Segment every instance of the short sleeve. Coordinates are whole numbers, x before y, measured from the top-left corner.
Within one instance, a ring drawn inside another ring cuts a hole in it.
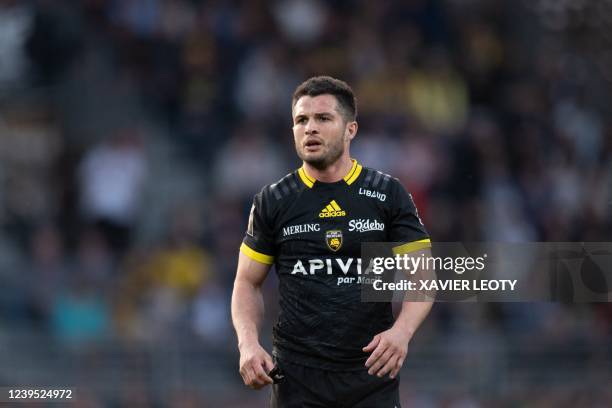
[[[397,254],[406,253],[429,247],[431,246],[430,238],[420,218],[412,197],[396,178],[392,185],[392,198],[390,213],[390,219],[389,240],[392,242],[398,242],[403,244],[393,248],[393,252]]]
[[[264,195],[263,191],[254,197],[253,203],[250,212],[247,228],[240,250],[242,252],[249,257],[259,262],[266,264],[273,264],[275,252],[273,229],[271,226],[269,211],[264,200]]]

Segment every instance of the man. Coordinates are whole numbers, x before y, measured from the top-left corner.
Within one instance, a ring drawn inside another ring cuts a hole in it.
[[[240,373],[246,385],[256,390],[273,383],[270,373],[276,364],[284,376],[283,381],[273,385],[271,407],[399,407],[398,374],[405,358],[410,340],[431,308],[431,302],[404,302],[400,313],[394,323],[390,303],[361,302],[360,284],[343,278],[361,276],[361,242],[400,242],[396,252],[408,252],[430,246],[429,238],[418,216],[411,197],[396,179],[375,170],[363,167],[349,155],[350,143],[357,133],[356,104],[352,89],[344,82],[324,75],[306,80],[295,90],[292,101],[293,133],[297,153],[304,166],[273,184],[265,187],[255,197],[240,254],[232,299],[232,316],[240,351]],[[274,360],[259,344],[258,330],[263,316],[262,283],[273,263],[279,278],[280,312],[274,331]]]

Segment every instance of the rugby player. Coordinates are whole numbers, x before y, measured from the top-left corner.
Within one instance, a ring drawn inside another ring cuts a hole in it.
[[[237,335],[240,354],[240,373],[246,385],[256,390],[272,383],[271,407],[400,407],[398,374],[406,356],[409,342],[431,308],[431,302],[403,302],[401,310],[394,321],[390,302],[362,302],[359,279],[362,273],[360,256],[361,242],[399,242],[394,253],[409,252],[430,246],[428,234],[420,220],[411,197],[396,178],[363,166],[349,156],[350,143],[357,134],[356,103],[352,89],[343,81],[326,76],[312,77],[297,87],[292,98],[293,133],[297,154],[303,162],[302,167],[263,189],[255,196],[239,257],[232,298],[232,318]],[[272,357],[259,343],[259,329],[263,314],[262,285],[273,263],[279,280],[280,312],[274,328]],[[281,381],[274,381],[270,374],[274,368],[285,376]]]

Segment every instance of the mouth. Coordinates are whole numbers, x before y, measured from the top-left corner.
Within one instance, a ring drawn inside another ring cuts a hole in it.
[[[317,150],[323,146],[322,142],[316,139],[310,139],[305,142],[304,141],[304,146],[307,151],[315,151]]]

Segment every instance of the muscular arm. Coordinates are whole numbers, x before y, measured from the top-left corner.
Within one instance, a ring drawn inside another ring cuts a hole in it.
[[[372,340],[363,350],[372,353],[366,362],[369,374],[381,377],[387,374],[392,378],[396,376],[402,366],[407,354],[409,342],[432,308],[435,292],[430,293],[420,293],[417,301],[404,301],[400,312],[396,319],[394,324],[390,329],[376,335]],[[435,279],[435,271],[422,269],[416,272],[419,279]],[[415,256],[423,255],[430,256],[432,252],[428,249],[423,249],[411,255]],[[414,294],[409,295],[414,299]]]
[[[410,301],[403,301],[401,310],[396,319],[394,327],[407,335],[409,341],[431,310],[435,296],[435,291],[422,292],[406,294],[406,297],[410,297]],[[422,280],[432,281],[436,279],[435,270],[428,270],[421,268],[413,275],[407,277],[413,281]],[[431,257],[431,249],[427,248],[415,252],[410,255],[417,257],[422,256],[426,258]]]
[[[240,353],[240,373],[246,385],[257,390],[274,381],[266,374],[273,368],[273,362],[271,357],[261,346],[259,342],[259,331],[264,312],[264,305],[261,286],[269,271],[271,266],[251,259],[240,251],[237,271],[232,296],[231,308],[233,325],[236,331]]]
[[[234,283],[231,307],[233,325],[236,331],[239,347],[243,344],[258,342],[258,334],[264,311],[264,304],[261,290],[261,286],[268,273],[270,266],[256,261],[252,259],[240,252],[236,277]]]

